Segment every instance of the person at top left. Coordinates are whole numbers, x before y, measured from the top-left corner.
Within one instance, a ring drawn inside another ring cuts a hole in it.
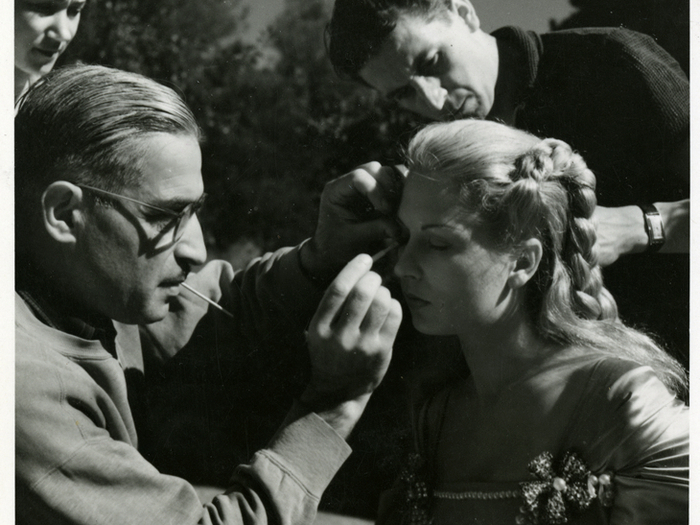
[[[52,70],[58,58],[65,50],[77,32],[82,11],[86,4],[86,0],[15,0],[14,84],[15,101],[32,84]]]

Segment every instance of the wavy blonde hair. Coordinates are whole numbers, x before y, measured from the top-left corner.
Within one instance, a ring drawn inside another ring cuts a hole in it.
[[[558,343],[586,346],[602,354],[629,359],[652,367],[667,386],[680,395],[687,393],[686,371],[649,336],[620,322],[614,298],[604,286],[597,255],[596,230],[591,218],[596,206],[595,177],[582,158],[567,143],[554,139],[543,139],[496,122],[475,120],[461,120],[455,122],[432,124],[422,129],[411,141],[406,151],[407,165],[412,173],[425,176],[436,174],[453,185],[465,213],[487,228],[491,240],[498,249],[510,252],[527,239],[538,238],[543,246],[543,257],[535,274],[526,287],[526,307],[537,332],[547,340]]]

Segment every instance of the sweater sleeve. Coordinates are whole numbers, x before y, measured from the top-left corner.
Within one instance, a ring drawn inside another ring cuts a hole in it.
[[[310,320],[321,298],[322,291],[304,276],[300,267],[298,251],[301,247],[290,247],[268,253],[252,261],[244,271],[237,273],[229,289],[224,290],[222,305],[231,309],[236,319],[236,324],[255,334],[265,333],[279,325],[282,318],[291,326],[304,327]]]
[[[15,441],[16,445],[16,523],[89,524],[256,524],[261,523],[312,524],[321,494],[350,451],[346,442],[315,414],[307,414],[281,429],[266,447],[256,453],[249,462],[236,468],[227,491],[203,505],[192,486],[183,479],[162,474],[138,452],[126,396],[124,377],[116,360],[90,342],[74,338],[31,320],[26,312],[20,312],[16,337]]]
[[[347,445],[314,414],[282,430],[277,441],[255,454],[251,462],[238,468],[228,489],[204,505],[199,501],[194,488],[182,479],[161,474],[138,454],[133,447],[105,436],[84,441],[74,448],[69,444],[60,452],[68,456],[34,482],[27,484],[21,475],[17,481],[16,508],[18,523],[121,524],[125,523],[150,525],[154,523],[185,524],[257,524],[261,523],[306,524],[313,522],[322,492],[347,455]]]

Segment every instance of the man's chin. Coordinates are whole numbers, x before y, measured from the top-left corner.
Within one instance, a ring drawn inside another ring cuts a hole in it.
[[[137,314],[134,316],[134,320],[131,324],[143,325],[156,323],[164,320],[170,313],[170,304],[166,302],[155,305],[149,305],[139,310]]]

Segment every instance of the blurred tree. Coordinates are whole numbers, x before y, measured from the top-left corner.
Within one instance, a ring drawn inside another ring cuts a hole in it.
[[[362,163],[372,160],[394,162],[398,159],[396,139],[416,124],[408,114],[393,111],[370,90],[354,84],[338,80],[325,54],[323,31],[333,3],[327,0],[288,0],[283,11],[271,25],[261,43],[259,60],[242,81],[239,71],[230,71],[222,81],[227,86],[247,84],[247,104],[237,129],[231,131],[235,144],[215,130],[210,138],[215,150],[228,150],[217,154],[218,172],[223,172],[223,166],[236,167],[226,176],[211,180],[209,187],[221,188],[222,200],[212,215],[211,229],[218,243],[225,246],[242,235],[258,240],[265,251],[296,243],[311,235],[316,221],[318,200],[325,182]]]
[[[610,27],[623,26],[650,35],[677,60],[684,71],[689,75],[689,64],[690,60],[689,45],[690,26],[689,21],[689,0],[570,0],[571,5],[578,9],[572,15],[559,23],[549,22],[553,29],[563,29],[579,27]]]
[[[392,109],[367,88],[339,80],[326,57],[322,34],[332,6],[332,0],[290,0],[260,42],[248,42],[241,39],[247,13],[241,0],[159,0],[145,3],[137,0],[108,0],[89,4],[77,38],[62,59],[63,63],[81,60],[138,72],[180,89],[201,125],[206,138],[203,148],[203,173],[209,197],[201,218],[212,256],[227,256],[233,243],[245,246],[249,256],[303,240],[314,232],[319,196],[325,182],[361,163],[373,160],[398,162],[398,137],[406,137],[417,123],[412,116]],[[238,267],[244,265],[247,258],[236,257]]]

